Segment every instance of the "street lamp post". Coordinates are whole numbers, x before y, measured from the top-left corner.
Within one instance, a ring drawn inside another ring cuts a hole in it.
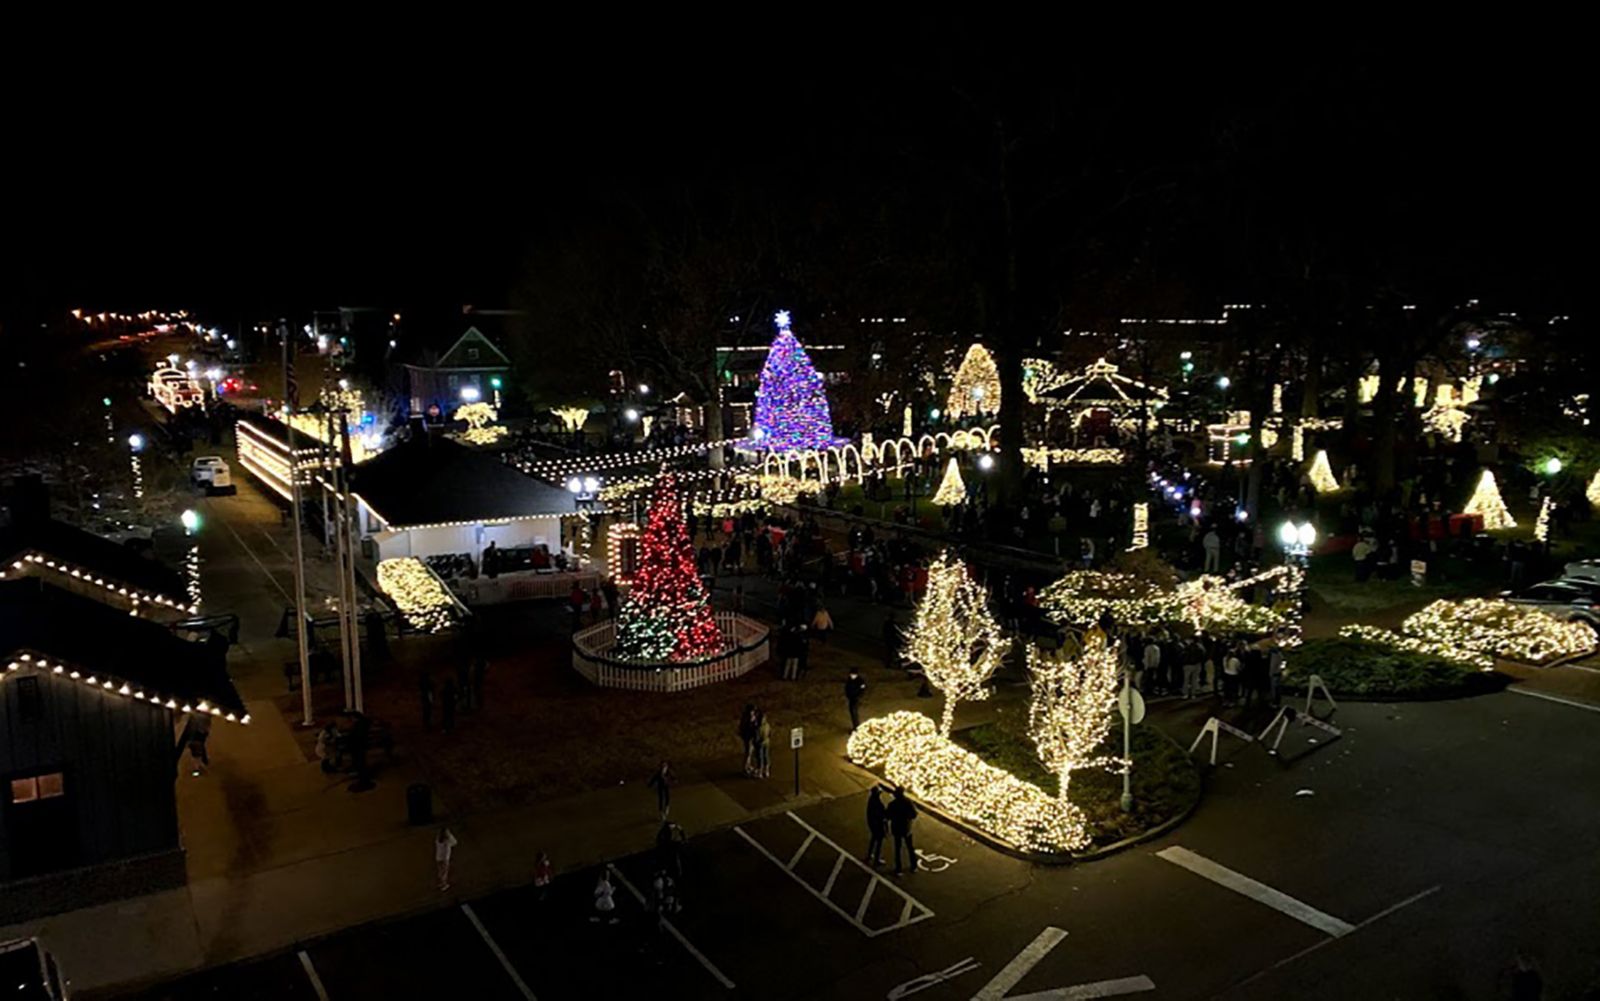
[[[1299,571],[1296,592],[1296,606],[1300,615],[1304,615],[1308,590],[1308,572],[1309,554],[1317,539],[1316,527],[1309,521],[1297,524],[1292,521],[1285,521],[1279,528],[1279,540],[1283,547],[1286,561],[1298,567]]]

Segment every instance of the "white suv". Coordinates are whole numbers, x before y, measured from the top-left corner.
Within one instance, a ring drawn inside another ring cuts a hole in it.
[[[213,455],[199,457],[193,460],[191,467],[191,483],[196,486],[202,486],[210,493],[234,493],[236,489],[232,482],[230,469],[222,457]]]

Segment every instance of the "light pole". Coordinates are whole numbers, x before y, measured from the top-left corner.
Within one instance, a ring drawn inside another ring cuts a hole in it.
[[[1314,525],[1309,521],[1297,524],[1291,520],[1280,524],[1278,535],[1284,550],[1286,563],[1293,568],[1295,588],[1295,616],[1293,626],[1295,633],[1295,641],[1292,645],[1297,645],[1300,622],[1305,612],[1308,589],[1308,568],[1309,554],[1316,541],[1317,533]]]

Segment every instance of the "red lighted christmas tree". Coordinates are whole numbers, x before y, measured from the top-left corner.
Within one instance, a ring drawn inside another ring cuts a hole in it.
[[[688,661],[713,656],[724,648],[724,638],[711,612],[708,596],[697,572],[694,549],[686,531],[674,475],[664,472],[658,479],[639,546],[639,558],[629,595],[619,611],[618,650],[624,658],[647,661]]]

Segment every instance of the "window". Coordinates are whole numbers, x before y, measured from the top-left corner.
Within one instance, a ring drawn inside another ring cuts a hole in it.
[[[17,679],[17,694],[18,714],[21,722],[36,722],[41,716],[41,704],[39,684],[39,678],[30,676]]]
[[[17,804],[45,799],[61,797],[64,793],[64,781],[62,773],[56,772],[43,775],[11,780],[11,802]]]

